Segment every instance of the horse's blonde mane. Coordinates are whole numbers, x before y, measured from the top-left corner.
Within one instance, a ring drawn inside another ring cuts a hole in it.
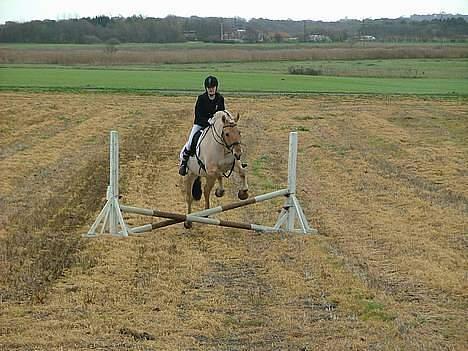
[[[213,119],[215,121],[219,119],[224,115],[228,118],[230,122],[234,122],[234,119],[230,111],[229,110],[225,110],[223,111],[218,111],[214,114]]]

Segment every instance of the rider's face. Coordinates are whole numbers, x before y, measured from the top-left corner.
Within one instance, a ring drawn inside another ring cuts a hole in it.
[[[216,86],[212,87],[207,87],[207,89],[208,95],[213,96],[215,95],[217,88]]]

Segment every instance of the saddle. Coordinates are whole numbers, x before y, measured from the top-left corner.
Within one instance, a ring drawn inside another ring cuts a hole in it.
[[[205,128],[200,130],[193,136],[189,152],[190,157],[195,157],[200,168],[199,172],[200,171],[202,170],[206,172],[206,168],[204,163],[199,157],[199,144],[201,141],[200,139],[202,135],[206,132],[208,128]],[[227,175],[223,173],[223,174],[227,179],[231,175],[234,168],[235,160],[232,165],[232,167],[228,175]],[[243,163],[242,168],[248,167],[247,166],[247,164]]]
[[[200,138],[206,130],[206,128],[200,130],[193,136],[189,151],[189,156],[191,157],[195,157],[200,168],[200,170],[206,171],[205,165],[197,153],[198,145],[201,140],[200,139]]]

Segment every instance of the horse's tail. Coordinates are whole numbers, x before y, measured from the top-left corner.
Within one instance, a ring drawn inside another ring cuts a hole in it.
[[[202,193],[201,182],[200,177],[197,177],[194,182],[192,188],[192,197],[197,201],[201,199]]]

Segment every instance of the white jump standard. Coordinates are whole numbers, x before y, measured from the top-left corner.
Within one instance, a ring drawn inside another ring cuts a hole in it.
[[[115,130],[110,132],[110,158],[109,185],[107,189],[107,201],[97,218],[85,236],[90,237],[96,237],[100,226],[99,234],[108,233],[118,236],[126,236],[150,231],[170,225],[187,221],[242,229],[253,230],[259,232],[296,232],[305,234],[310,233],[317,233],[316,229],[310,227],[296,196],[296,173],[297,151],[297,132],[291,132],[289,138],[288,183],[288,188],[250,198],[229,204],[191,213],[187,215],[129,206],[119,204],[119,153],[118,134]],[[287,197],[278,218],[276,224],[272,227],[255,224],[234,222],[207,217],[219,213],[272,199],[281,196]],[[125,223],[122,212],[169,219],[164,221],[153,223],[131,228]],[[299,224],[299,229],[295,228],[296,223]]]

